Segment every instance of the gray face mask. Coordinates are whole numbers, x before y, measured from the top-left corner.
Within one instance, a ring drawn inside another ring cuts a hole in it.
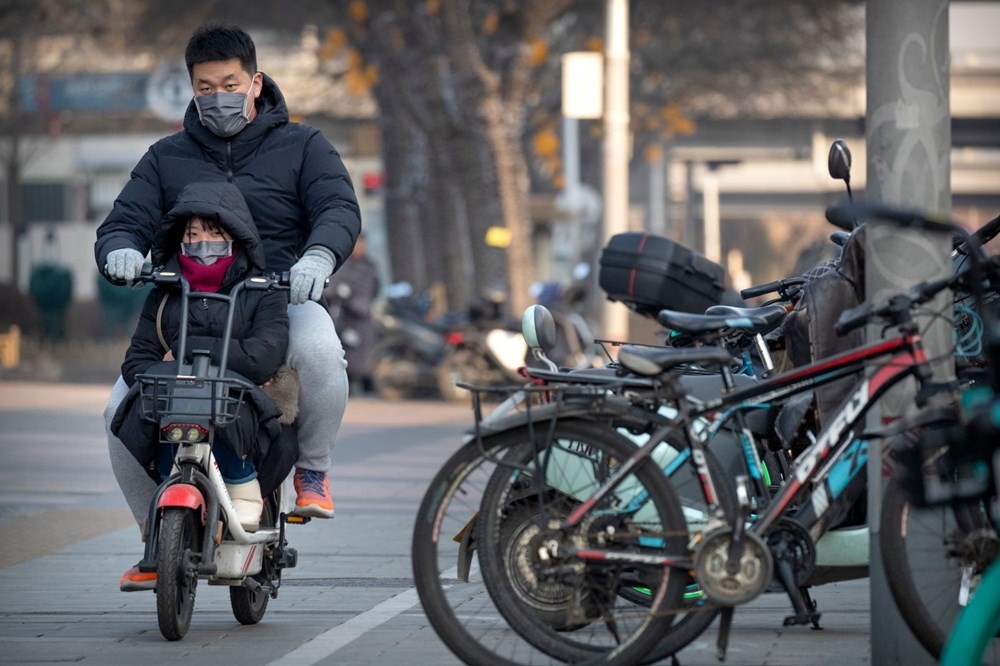
[[[181,250],[183,255],[191,258],[204,265],[211,265],[217,262],[221,258],[232,256],[232,247],[233,241],[229,240],[227,241],[201,241],[194,243],[181,243]]]
[[[195,96],[194,99],[201,123],[220,138],[227,138],[233,136],[245,128],[249,121],[250,108],[253,103],[251,93],[253,86],[252,81],[247,93],[238,93],[218,92],[201,96]]]

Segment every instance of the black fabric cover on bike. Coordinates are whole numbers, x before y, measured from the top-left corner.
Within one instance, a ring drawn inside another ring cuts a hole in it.
[[[254,385],[247,393],[238,417],[229,425],[216,431],[216,439],[228,445],[234,442],[246,443],[246,450],[233,450],[237,455],[249,457],[255,464],[263,496],[273,492],[289,474],[299,456],[294,426],[280,424],[281,412],[273,400]],[[142,419],[142,409],[133,405],[141,398],[138,381],[129,390],[119,407],[111,424],[111,430],[125,445],[154,481],[159,483],[160,479],[156,468],[159,424]],[[159,363],[149,368],[145,374],[154,375],[177,376],[177,361]],[[252,386],[250,382],[236,373],[230,372],[226,375],[242,379]]]
[[[821,272],[803,287],[800,297],[781,327],[790,359],[795,366],[802,366],[860,346],[863,342],[863,332],[859,329],[839,337],[835,331],[835,323],[843,311],[856,306],[863,301],[865,284],[864,267],[864,227],[860,226],[853,232],[839,259],[829,269]],[[821,425],[830,418],[854,385],[856,380],[849,377],[816,389],[816,402]]]

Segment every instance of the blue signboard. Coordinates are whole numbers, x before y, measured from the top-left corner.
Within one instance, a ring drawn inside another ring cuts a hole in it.
[[[132,111],[145,109],[147,105],[146,88],[150,73],[144,72],[96,74],[92,73],[71,75],[47,76],[28,75],[21,78],[19,82],[20,106],[24,112],[36,112],[72,110],[91,111]]]

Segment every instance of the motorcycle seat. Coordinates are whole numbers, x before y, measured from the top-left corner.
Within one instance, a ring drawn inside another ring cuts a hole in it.
[[[659,376],[682,365],[693,365],[707,368],[727,365],[733,362],[733,354],[722,348],[709,346],[694,348],[669,348],[631,345],[625,345],[619,350],[618,361],[624,368],[641,376]]]

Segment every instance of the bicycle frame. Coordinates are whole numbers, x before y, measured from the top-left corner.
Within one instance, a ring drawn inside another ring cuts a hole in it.
[[[756,408],[763,402],[777,400],[863,372],[871,361],[885,359],[871,376],[860,380],[856,389],[813,443],[801,453],[792,469],[792,476],[748,529],[757,533],[766,532],[784,513],[803,487],[811,483],[815,486],[809,501],[815,513],[812,525],[818,524],[831,503],[825,487],[817,482],[826,479],[837,462],[851,451],[855,433],[868,411],[886,391],[907,377],[914,376],[923,381],[926,356],[920,335],[913,331],[856,349],[738,390],[701,405],[694,405],[682,398],[679,405],[680,417],[676,422],[662,427],[652,433],[647,443],[637,449],[593,495],[584,501],[561,522],[564,528],[576,527],[584,520],[589,511],[628,476],[637,464],[651,455],[654,449],[683,427],[689,441],[691,454],[703,491],[706,502],[715,516],[722,519],[715,483],[709,472],[703,451],[711,433],[733,414],[732,408]],[[604,559],[613,555],[600,550],[589,548],[576,553],[581,559]],[[661,556],[630,554],[630,558],[647,563],[668,563]],[[698,432],[693,430],[690,422],[699,417],[709,418],[710,426]],[[620,560],[622,553],[613,553]]]

